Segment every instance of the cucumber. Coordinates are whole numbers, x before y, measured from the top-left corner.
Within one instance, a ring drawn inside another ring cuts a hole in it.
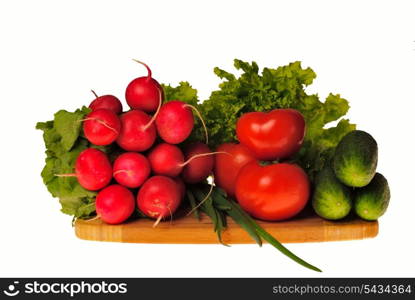
[[[346,217],[352,209],[352,199],[351,192],[348,187],[342,184],[335,175],[331,167],[327,165],[316,175],[315,186],[312,199],[312,205],[315,211],[320,217],[331,220],[337,220]]]
[[[354,210],[357,215],[363,219],[371,221],[372,220],[376,220],[384,214],[389,204],[390,198],[390,191],[388,183],[385,177],[381,173],[376,173],[372,181],[366,186],[355,190],[354,205]]]
[[[355,130],[345,135],[336,148],[333,159],[333,169],[338,179],[346,185],[353,187],[362,187],[367,185],[371,181],[375,174],[378,160],[378,149],[376,141],[371,135],[366,132],[358,130]]]

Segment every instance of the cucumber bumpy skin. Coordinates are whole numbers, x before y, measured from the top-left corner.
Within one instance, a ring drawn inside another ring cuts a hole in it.
[[[388,183],[385,177],[381,173],[376,173],[372,181],[366,187],[355,189],[354,206],[354,210],[356,214],[360,217],[365,220],[372,221],[376,220],[384,214],[389,204],[390,198],[390,191]]]
[[[319,172],[316,178],[316,183],[312,199],[312,205],[315,212],[322,218],[332,220],[338,220],[347,216],[352,208],[352,197],[350,189],[339,181],[336,177],[330,166],[326,166],[323,170]]]
[[[375,174],[378,160],[378,148],[375,140],[369,133],[359,130],[355,130],[345,135],[336,148],[333,160],[333,169],[338,179],[344,184],[353,187],[363,187],[370,183]]]

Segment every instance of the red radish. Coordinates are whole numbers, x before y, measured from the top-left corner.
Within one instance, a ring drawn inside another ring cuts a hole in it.
[[[183,181],[180,177],[173,177],[172,179],[175,181],[179,188],[180,194],[181,194],[181,198],[183,199],[186,193],[186,187]]]
[[[142,111],[138,110],[132,110],[123,114],[122,114],[120,118],[121,122],[121,130],[117,140],[118,145],[123,149],[127,151],[136,151],[141,152],[146,150],[150,148],[153,144],[156,138],[156,128],[153,122],[151,117]]]
[[[162,175],[172,177],[176,177],[182,172],[184,167],[195,162],[197,157],[203,157],[213,155],[218,152],[210,152],[209,148],[204,144],[200,143],[206,146],[202,149],[204,150],[208,149],[207,153],[202,151],[199,153],[194,152],[195,155],[188,155],[186,161],[184,161],[184,156],[180,148],[174,145],[169,144],[165,143],[161,143],[151,150],[148,156],[149,161],[153,172],[157,175]]]
[[[149,162],[145,156],[141,154],[132,152],[128,152],[122,154],[115,160],[113,168],[113,175],[116,181],[120,184],[129,188],[136,188],[140,187],[149,176],[151,171]]]
[[[184,156],[182,152],[179,147],[170,144],[164,143],[159,143],[156,147],[152,149],[148,155],[149,162],[154,173],[158,175],[163,175],[173,177],[178,176],[181,172],[183,168]]]
[[[98,109],[108,109],[112,111],[116,114],[120,114],[122,111],[122,105],[119,99],[116,97],[112,95],[108,95],[98,96],[92,89],[91,91],[96,97],[96,99],[91,102],[89,106],[89,108],[93,111],[97,110]]]
[[[93,148],[88,148],[81,152],[76,160],[75,167],[75,173],[80,185],[89,190],[97,190],[101,189],[109,184],[112,178],[112,168],[108,158],[105,153],[97,149]]]
[[[216,152],[212,152],[206,144],[200,142],[196,142],[188,146],[185,151],[185,157],[188,163],[184,168],[182,173],[182,177],[185,183],[191,183],[191,184],[200,182],[206,179],[212,172],[215,160],[211,154],[216,154]]]
[[[108,145],[114,142],[117,138],[120,132],[121,128],[121,123],[117,115],[112,111],[108,109],[97,109],[88,114],[84,120],[83,126],[83,130],[86,137],[92,144],[97,145]]]
[[[130,82],[126,89],[125,97],[128,104],[132,109],[138,109],[148,113],[151,113],[156,111],[163,98],[163,91],[161,86],[156,80],[152,78],[152,74],[150,69],[145,63],[135,60],[133,60],[145,66],[148,72],[148,76],[137,78]]]
[[[126,188],[122,186],[117,184],[113,184],[105,188],[98,193],[95,202],[97,214],[105,223],[112,224],[119,224],[123,222],[129,218],[134,211],[135,207],[135,201],[134,196],[131,191]]]
[[[57,174],[54,176],[63,177],[77,177],[79,184],[86,189],[95,191],[103,188],[109,184],[112,178],[112,168],[110,163],[106,154],[99,150],[94,148],[87,148],[79,154],[76,160],[75,165],[75,173],[67,174]]]
[[[161,219],[172,216],[179,206],[181,201],[181,193],[178,184],[171,178],[164,176],[153,176],[146,181],[140,189],[137,196],[137,204],[139,209],[147,216],[151,218],[157,219],[153,226],[157,225]]]
[[[192,109],[197,113],[205,129],[206,137],[207,141],[207,131],[203,119],[200,114],[195,107],[178,100],[174,100],[166,103],[162,105],[157,115],[156,120],[156,124],[159,135],[165,142],[172,144],[178,144],[182,142],[188,138],[191,133],[194,126],[194,119]]]

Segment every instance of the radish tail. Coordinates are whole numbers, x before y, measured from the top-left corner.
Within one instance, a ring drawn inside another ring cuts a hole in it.
[[[151,70],[148,66],[148,65],[143,62],[142,62],[138,60],[134,59],[132,60],[142,65],[147,69],[148,73],[147,78],[150,79],[152,78],[152,74]]]
[[[86,118],[84,119],[78,120],[78,122],[81,122],[91,120],[95,121],[99,123],[104,126],[113,131],[117,134],[119,133],[116,129],[110,126],[104,121],[97,118]]]
[[[113,176],[114,176],[120,173],[128,173],[126,174],[131,175],[133,174],[132,170],[118,170],[113,172]]]
[[[161,107],[163,99],[162,95],[163,95],[162,91],[160,91],[159,102],[158,108],[157,109],[155,113],[152,117],[150,121],[144,126],[144,131],[146,131],[155,121],[157,117]]]
[[[201,122],[204,129],[205,135],[206,144],[208,144],[208,133],[206,125],[204,120],[201,115],[201,114],[197,108],[192,105],[188,104],[185,105],[188,107],[189,107],[194,110]]]
[[[172,225],[173,217],[172,211],[171,210],[169,206],[166,206],[169,211],[170,217],[170,225]]]
[[[191,157],[186,161],[178,166],[183,167],[185,166],[193,160],[199,157],[210,156],[210,155],[221,154],[227,154],[231,155],[231,154],[227,152],[220,151],[218,152],[213,152],[197,154]]]
[[[100,217],[101,216],[97,215],[94,217],[86,220],[86,222],[89,222],[95,220],[100,219]]]
[[[185,215],[187,216],[191,214],[197,209],[207,200],[208,200],[211,195],[213,191],[214,186],[213,181],[214,183],[214,177],[212,173],[211,177],[212,175],[212,183],[210,185],[210,189],[208,193],[203,200],[202,200],[190,211]]]
[[[152,227],[155,228],[160,222],[162,218],[162,217],[161,213],[155,222]]]
[[[97,99],[99,97],[95,91],[91,89],[91,91],[94,95]]]
[[[59,177],[74,177],[78,176],[74,173],[70,173],[68,174],[54,174],[54,176]]]

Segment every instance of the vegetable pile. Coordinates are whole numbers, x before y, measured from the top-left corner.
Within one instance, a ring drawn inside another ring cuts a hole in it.
[[[207,100],[199,101],[196,90],[187,82],[181,82],[176,86],[160,84],[153,78],[150,68],[140,61],[135,61],[147,67],[147,75],[132,80],[126,88],[125,98],[130,109],[123,112],[122,102],[113,95],[98,96],[94,91],[95,98],[89,105],[72,112],[61,110],[54,114],[54,120],[38,123],[36,128],[42,130],[46,149],[45,165],[41,174],[48,191],[59,200],[64,213],[83,219],[99,218],[109,224],[119,224],[135,218],[153,218],[155,227],[160,221],[173,218],[176,211],[181,208],[199,219],[202,212],[210,217],[220,242],[229,217],[241,226],[260,246],[264,240],[301,265],[316,271],[320,270],[296,256],[258,225],[254,218],[270,221],[278,221],[292,218],[304,209],[310,199],[317,214],[328,219],[338,219],[347,215],[353,206],[351,198],[356,197],[355,213],[365,219],[373,221],[385,212],[390,195],[386,179],[380,174],[376,175],[377,149],[369,139],[362,137],[356,126],[344,118],[349,108],[348,102],[336,94],[331,94],[322,102],[316,94],[308,94],[304,89],[312,83],[316,75],[310,68],[302,68],[299,61],[275,69],[264,68],[260,74],[257,64],[235,60],[235,68],[243,73],[239,77],[216,67],[214,71],[223,81]],[[338,122],[330,128],[326,125],[334,121]],[[347,141],[357,134],[356,141]]]

